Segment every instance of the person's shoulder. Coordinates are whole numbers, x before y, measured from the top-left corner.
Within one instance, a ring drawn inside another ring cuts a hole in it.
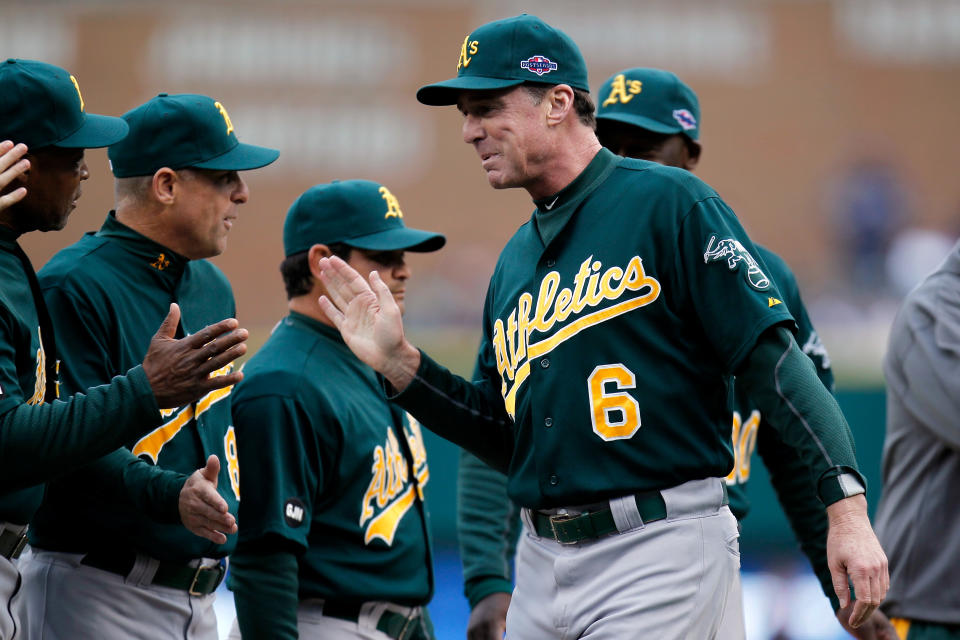
[[[100,259],[102,250],[106,245],[105,239],[92,232],[83,235],[80,240],[60,250],[54,254],[38,273],[41,282],[46,281],[67,280],[77,275],[78,267]]]
[[[237,387],[237,397],[234,401],[267,395],[282,396],[293,398],[303,394],[319,394],[322,390],[321,380],[331,373],[331,367],[335,368],[338,358],[331,341],[317,333],[304,330],[285,318],[279,322],[264,345],[243,367],[244,379]]]
[[[755,244],[756,249],[759,256],[769,271],[769,275],[773,276],[775,282],[780,283],[781,281],[795,283],[796,279],[795,275],[786,262],[781,256],[772,250],[760,244]]]
[[[205,259],[191,260],[188,264],[187,268],[191,273],[192,276],[202,281],[206,287],[218,287],[226,290],[232,292],[232,287],[227,277],[222,270],[211,262]]]
[[[633,185],[647,189],[657,189],[665,191],[675,191],[695,201],[718,196],[717,192],[705,182],[688,170],[677,167],[668,166],[646,160],[631,158],[623,158],[618,164],[616,172],[628,185]]]

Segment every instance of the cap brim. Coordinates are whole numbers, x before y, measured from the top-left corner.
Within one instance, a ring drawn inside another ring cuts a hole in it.
[[[490,90],[503,89],[523,84],[523,80],[497,78],[478,76],[461,76],[449,80],[424,86],[419,89],[416,94],[417,100],[423,104],[431,106],[446,106],[456,104],[461,91],[468,90]]]
[[[238,143],[235,147],[217,157],[201,162],[191,164],[190,167],[204,169],[224,171],[236,171],[256,169],[271,164],[279,157],[279,150],[247,144]]]
[[[124,139],[130,130],[126,121],[121,118],[87,113],[84,117],[84,123],[78,130],[65,138],[53,144],[54,147],[67,148],[96,148],[107,147]]]
[[[444,246],[446,239],[442,234],[404,227],[400,227],[372,234],[342,240],[345,244],[360,249],[379,251],[394,251],[399,250],[417,252],[430,252],[438,250]]]
[[[657,133],[667,134],[680,133],[685,133],[684,129],[680,125],[673,126],[667,125],[661,122],[646,117],[633,114],[623,113],[612,113],[602,115],[598,114],[596,118],[598,122],[605,120],[625,123],[631,125]]]

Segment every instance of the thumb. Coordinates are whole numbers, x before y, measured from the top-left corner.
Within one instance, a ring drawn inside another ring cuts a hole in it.
[[[160,326],[157,332],[157,336],[173,339],[175,338],[177,326],[179,325],[180,319],[180,307],[175,303],[171,303],[169,312]]]
[[[838,598],[839,602],[841,608],[845,608],[849,604],[850,594],[848,579],[845,571],[841,568],[830,567],[833,588]]]
[[[210,455],[207,460],[205,467],[201,470],[201,474],[205,479],[213,484],[214,488],[217,486],[220,469],[220,465],[218,457],[215,455]]]

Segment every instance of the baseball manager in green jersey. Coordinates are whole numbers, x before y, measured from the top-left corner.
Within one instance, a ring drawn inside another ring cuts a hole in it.
[[[317,302],[325,290],[319,279],[320,258],[336,255],[365,276],[376,272],[402,312],[411,272],[404,253],[434,251],[444,246],[444,236],[406,227],[400,203],[387,187],[364,179],[317,185],[300,196],[289,209],[283,231],[286,257],[281,266],[290,311],[245,369],[246,378],[234,397],[233,412],[243,467],[240,541],[231,563],[231,584],[237,603],[238,627],[231,637],[246,639],[429,639],[434,637],[425,607],[434,590],[424,491],[430,477],[420,425],[386,399],[375,372],[351,352]]]
[[[534,17],[526,15],[482,25],[466,37],[454,79],[421,88],[417,98],[426,104],[456,105],[464,115],[462,139],[474,147],[494,188],[523,187],[532,197],[537,210],[504,247],[487,290],[479,362],[481,378],[471,383],[447,372],[405,339],[399,309],[375,273],[366,281],[336,257],[320,261],[327,294],[320,303],[356,354],[384,376],[397,401],[425,425],[508,473],[508,494],[522,506],[528,544],[518,558],[517,586],[507,617],[507,632],[514,638],[580,637],[622,638],[638,632],[661,638],[712,638],[716,633],[739,559],[736,522],[726,504],[723,478],[733,465],[727,383],[732,374],[805,461],[829,516],[828,559],[841,605],[849,601],[848,574],[857,589],[852,621],[857,626],[878,606],[888,588],[887,562],[871,529],[850,433],[837,404],[793,339],[795,323],[755,256],[756,250],[733,213],[712,189],[684,170],[617,156],[601,147],[596,137],[585,64],[573,40]]]
[[[58,368],[60,363],[52,325],[31,263],[17,241],[24,232],[62,230],[81,194],[81,185],[90,176],[83,149],[106,146],[123,139],[129,129],[123,119],[87,114],[77,79],[62,68],[36,61],[10,59],[0,65],[0,137],[3,156],[0,160],[0,313],[0,639],[23,638],[23,601],[17,559],[25,544],[27,524],[40,504],[44,489],[40,482],[57,477],[91,461],[132,438],[140,437],[161,423],[160,407],[187,402],[240,380],[239,374],[210,378],[208,373],[224,366],[244,352],[246,334],[233,319],[224,320],[185,339],[173,340],[179,309],[172,308],[155,335],[146,334],[142,367],[139,359],[116,371],[118,377],[100,380],[106,385],[84,391],[65,402],[52,402],[58,395]]]
[[[660,69],[634,68],[615,73],[598,91],[597,128],[599,142],[619,155],[643,159],[694,171],[702,154],[699,139],[701,115],[697,94],[674,74]],[[458,499],[458,537],[464,569],[465,591],[472,608],[468,631],[468,640],[488,640],[502,637],[512,586],[511,560],[520,522],[515,506],[507,497],[505,476],[487,466],[465,450],[460,457]],[[801,459],[783,441],[747,396],[736,386],[732,436],[734,465],[726,478],[731,510],[740,522],[751,509],[746,487],[750,475],[752,452],[756,446],[771,475],[771,479],[796,534],[835,610],[839,606],[826,560],[827,517]],[[827,353],[815,331],[801,299],[796,279],[784,261],[770,250],[756,244],[760,262],[783,296],[783,302],[798,323],[797,341],[814,365],[818,376],[828,389],[833,389],[833,377]],[[739,573],[736,574],[718,638],[738,638],[744,634]],[[893,630],[881,612],[875,611],[867,624],[851,632],[857,637],[872,640],[877,629]],[[851,611],[841,609],[836,612],[842,624],[846,624]]]
[[[229,407],[232,385],[185,404],[164,406],[162,425],[89,466],[49,485],[30,532],[36,555],[25,571],[29,579],[24,595],[31,609],[27,637],[51,639],[161,637],[217,638],[212,596],[224,573],[225,558],[236,542],[234,516],[239,498],[239,466]],[[207,258],[222,253],[240,206],[247,202],[250,192],[239,172],[264,166],[276,160],[278,151],[239,142],[225,106],[206,95],[160,95],[123,115],[131,133],[108,150],[115,181],[116,210],[109,213],[101,229],[56,254],[38,275],[64,357],[63,385],[68,394],[106,380],[141,359],[151,328],[173,301],[182,309],[177,334],[190,335],[214,319],[234,316],[236,309],[229,281]],[[207,489],[196,503],[180,499],[194,482]],[[213,505],[218,518],[196,523],[195,511]],[[232,364],[213,371],[214,376],[230,375]]]

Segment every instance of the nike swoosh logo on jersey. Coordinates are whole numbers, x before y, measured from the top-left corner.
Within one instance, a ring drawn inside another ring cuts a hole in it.
[[[549,211],[553,208],[553,207],[557,202],[559,198],[559,196],[558,196],[554,198],[554,199],[549,205],[545,205],[545,209]]]

